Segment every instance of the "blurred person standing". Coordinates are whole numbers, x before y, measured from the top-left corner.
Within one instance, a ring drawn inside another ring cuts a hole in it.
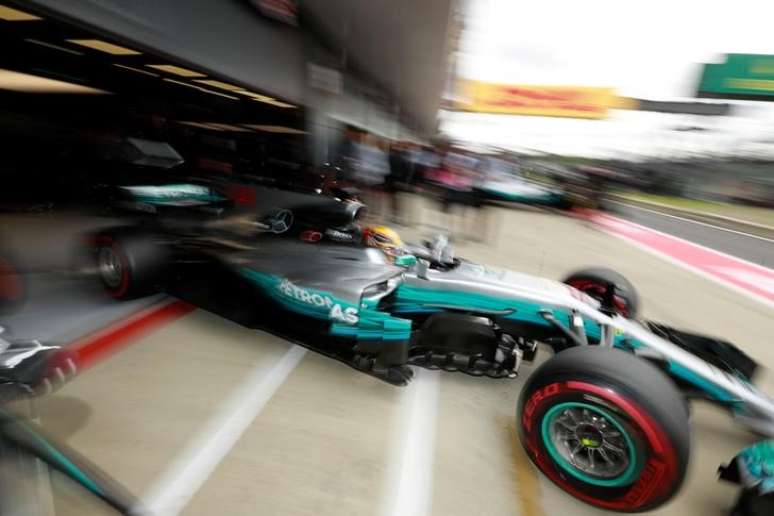
[[[404,155],[410,164],[410,175],[407,180],[406,187],[404,209],[407,213],[407,219],[410,224],[423,225],[425,208],[424,197],[435,197],[437,187],[432,179],[434,174],[440,167],[440,159],[436,149],[427,145],[413,144]]]
[[[379,138],[367,132],[355,146],[355,157],[353,180],[354,184],[362,190],[362,197],[367,209],[367,216],[373,220],[383,217],[384,213],[384,183],[390,172],[389,162],[387,154],[383,148],[385,144]]]
[[[352,125],[347,125],[345,128],[344,139],[340,146],[337,155],[336,165],[341,171],[341,178],[346,182],[356,183],[357,164],[359,151],[358,149],[364,134],[362,130]]]
[[[408,153],[409,145],[407,142],[395,142],[390,146],[389,159],[390,171],[386,178],[384,188],[390,220],[393,222],[403,224],[408,222],[408,211],[402,195],[410,190],[410,184],[413,177],[413,164]]]
[[[457,209],[460,218],[459,223],[459,230],[463,237],[475,241],[484,241],[487,230],[486,216],[483,206],[483,197],[478,193],[485,180],[486,166],[485,160],[471,151],[462,149],[459,153],[457,173],[460,177],[459,181],[461,193],[458,194]]]
[[[461,149],[456,149],[444,144],[441,149],[441,167],[435,174],[435,181],[441,189],[440,196],[441,211],[445,218],[445,227],[449,233],[462,238],[476,238],[475,221],[466,224],[466,220],[469,216],[470,207],[476,207],[480,204],[475,201],[479,198],[474,191],[474,187],[477,183],[478,175],[478,160],[470,154]],[[469,226],[474,226],[472,231]]]
[[[489,179],[491,172],[491,165],[490,161],[480,156],[475,156],[471,153],[475,163],[470,172],[472,179],[472,188],[469,195],[468,203],[469,211],[472,211],[466,219],[469,225],[468,230],[472,240],[479,242],[484,242],[489,240],[489,233],[491,228],[490,215],[491,210],[487,205],[485,197],[482,194],[482,189],[484,185]]]

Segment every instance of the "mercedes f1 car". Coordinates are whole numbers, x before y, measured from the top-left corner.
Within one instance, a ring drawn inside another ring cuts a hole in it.
[[[522,180],[509,180],[497,179],[484,182],[478,189],[481,195],[486,199],[490,201],[503,201],[546,206],[555,206],[560,207],[566,205],[564,193],[554,188],[553,189],[536,183],[532,183]]]
[[[515,377],[523,363],[534,360],[540,344],[556,353],[532,373],[522,390],[516,416],[523,446],[538,468],[563,489],[587,503],[610,510],[630,512],[650,510],[668,501],[678,490],[685,474],[690,451],[687,399],[699,397],[724,407],[737,421],[758,432],[774,436],[774,402],[753,385],[756,363],[731,343],[639,319],[639,301],[634,287],[623,276],[606,269],[590,268],[556,281],[479,264],[455,256],[447,240],[440,238],[422,245],[407,246],[378,231],[365,231],[365,240],[383,244],[376,247],[363,245],[356,219],[361,206],[354,203],[327,204],[320,217],[310,216],[301,206],[276,211],[268,218],[224,220],[193,226],[159,223],[108,228],[92,235],[89,241],[100,279],[109,293],[120,300],[169,289],[177,295],[198,282],[206,301],[227,284],[232,303],[252,315],[252,323],[389,382],[402,385],[411,381],[414,366],[499,378]]]

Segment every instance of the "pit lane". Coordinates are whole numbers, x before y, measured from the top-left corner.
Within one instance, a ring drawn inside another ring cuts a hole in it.
[[[720,227],[704,222],[696,221],[657,211],[640,206],[610,200],[609,206],[615,215],[622,218],[687,240],[743,259],[770,268],[774,265],[774,241],[766,237],[737,230]]]
[[[261,375],[270,375],[294,347],[281,339],[239,325],[202,310],[197,310],[144,337],[95,367],[40,404],[41,420],[48,429],[102,466],[134,492],[157,503],[160,485],[174,488],[162,508],[182,507],[182,514],[359,514],[514,515],[603,514],[572,499],[535,472],[516,439],[514,415],[520,387],[533,368],[526,365],[517,380],[494,380],[420,370],[419,381],[404,389],[392,387],[312,352],[306,352],[269,392]],[[549,213],[492,208],[490,242],[458,242],[457,254],[485,263],[556,278],[573,269],[589,265],[611,266],[630,278],[642,293],[645,316],[670,324],[729,338],[763,364],[774,364],[774,352],[769,341],[773,322],[771,309],[621,242],[583,221]],[[686,484],[678,497],[657,514],[726,514],[736,490],[715,480],[715,468],[756,437],[734,426],[724,414],[707,405],[695,404],[692,413],[693,460]],[[227,438],[218,437],[218,425],[245,412],[252,416],[241,425],[230,424]],[[189,482],[174,484],[170,472],[186,472]],[[774,383],[767,374],[762,380],[763,389],[774,393]],[[267,396],[263,404],[251,401],[251,396]],[[210,448],[213,439],[230,445]],[[403,230],[409,240],[419,232]],[[193,463],[200,472],[185,471]],[[196,453],[207,449],[205,460]],[[408,474],[412,483],[399,481]]]

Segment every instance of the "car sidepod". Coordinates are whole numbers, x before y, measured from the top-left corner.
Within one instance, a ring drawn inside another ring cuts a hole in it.
[[[360,355],[375,358],[374,365],[385,367],[406,365],[412,328],[412,321],[379,309],[380,300],[391,293],[400,282],[403,270],[378,259],[379,251],[350,248],[343,246],[315,246],[315,254],[307,253],[312,244],[281,243],[266,254],[256,253],[238,269],[241,276],[250,282],[271,306],[270,310],[278,310],[292,328],[317,327],[317,337],[306,334],[300,342],[313,349],[324,343],[342,343],[349,351],[341,355],[341,344],[335,349],[337,357],[351,364]],[[299,245],[307,247],[306,253],[299,252]],[[285,260],[278,251],[287,251]],[[269,320],[266,326],[273,326],[276,321]]]
[[[379,311],[374,304],[365,301],[355,302],[337,297],[326,291],[300,285],[286,277],[245,268],[241,273],[247,278],[260,287],[263,292],[284,308],[296,314],[330,322],[330,335],[360,340],[395,341],[409,340],[411,331],[411,320],[393,317],[388,313]]]

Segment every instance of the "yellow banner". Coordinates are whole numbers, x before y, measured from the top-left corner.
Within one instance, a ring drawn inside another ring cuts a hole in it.
[[[465,81],[461,87],[462,100],[457,103],[458,109],[475,112],[543,116],[601,119],[606,117],[609,108],[619,107],[620,102],[613,89],[607,88],[564,86],[518,85],[499,84],[477,81]]]

